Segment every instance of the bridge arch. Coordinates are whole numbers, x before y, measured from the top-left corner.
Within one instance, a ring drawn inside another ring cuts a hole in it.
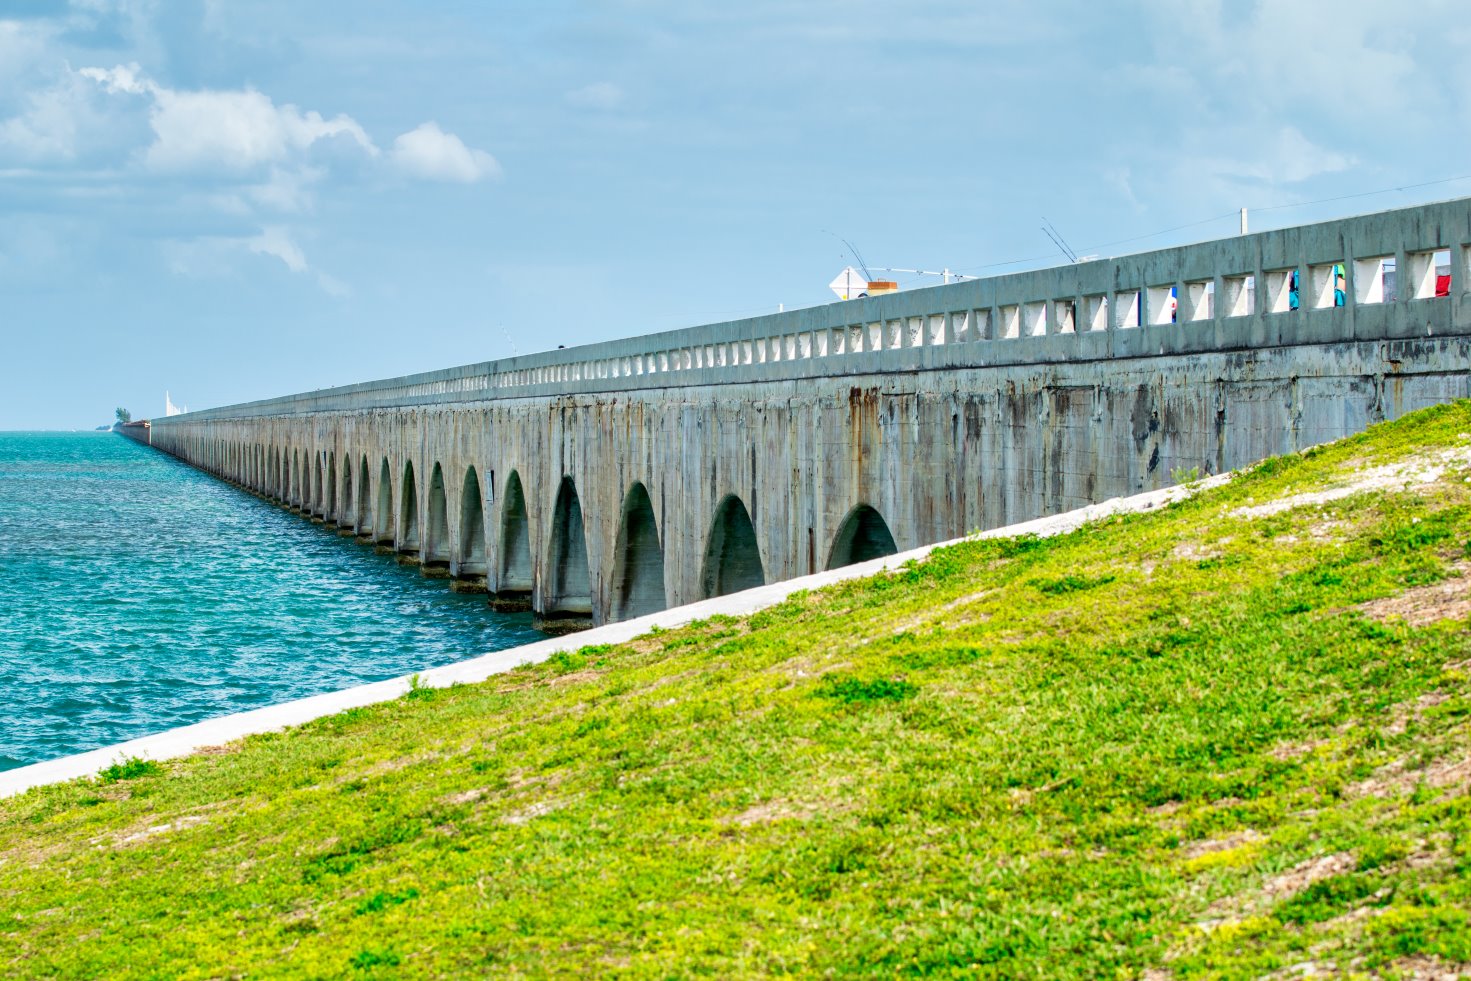
[[[612,602],[610,616],[613,621],[631,619],[660,611],[668,607],[665,583],[664,557],[651,500],[644,483],[636,482],[625,496],[616,544]]]
[[[326,497],[324,505],[324,517],[334,521],[338,516],[338,486],[337,479],[336,458],[335,454],[329,454],[327,461],[327,472]]]
[[[450,558],[449,533],[447,517],[447,505],[442,465],[438,462],[434,462],[428,489],[427,523],[423,552],[423,561],[426,566],[448,566]]]
[[[898,551],[888,526],[877,510],[868,504],[859,504],[851,510],[840,526],[830,551],[826,568],[830,570],[894,554]]]
[[[482,492],[476,468],[472,465],[467,468],[462,486],[460,505],[458,575],[462,578],[482,577],[487,574],[486,555],[486,542]]]
[[[417,490],[413,461],[405,461],[403,472],[401,498],[400,523],[402,530],[398,543],[398,551],[407,554],[417,552],[420,547]]]
[[[291,451],[291,467],[288,503],[299,508],[301,501],[301,469],[300,452],[294,447]]]
[[[530,545],[529,521],[522,482],[517,472],[512,470],[506,480],[504,498],[501,508],[500,531],[498,543],[495,605],[504,610],[528,609],[533,588],[533,566]]]
[[[376,501],[373,530],[376,543],[388,546],[394,545],[394,515],[391,471],[388,459],[385,455],[381,462]]]
[[[564,476],[559,485],[553,510],[547,563],[548,577],[541,618],[550,621],[579,621],[578,625],[590,620],[592,614],[591,583],[582,510],[574,481],[570,476]]]
[[[718,505],[708,536],[701,578],[701,588],[705,598],[717,597],[764,585],[766,578],[754,527],[744,502],[737,495],[729,494]]]

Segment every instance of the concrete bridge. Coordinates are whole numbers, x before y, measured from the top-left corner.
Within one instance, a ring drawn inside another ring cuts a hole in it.
[[[154,447],[464,584],[505,607],[529,606],[552,628],[608,622],[1172,483],[1183,470],[1210,474],[1352,433],[1410,410],[1467,395],[1471,350],[1471,198],[1365,216],[489,362],[152,420]]]

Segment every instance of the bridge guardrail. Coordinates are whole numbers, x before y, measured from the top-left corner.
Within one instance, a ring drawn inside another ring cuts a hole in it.
[[[1058,267],[1029,271],[487,362],[189,413],[169,420],[231,418],[773,381],[788,379],[1226,351],[1298,344],[1390,340],[1471,332],[1471,197]],[[1449,266],[1443,294],[1438,268]]]

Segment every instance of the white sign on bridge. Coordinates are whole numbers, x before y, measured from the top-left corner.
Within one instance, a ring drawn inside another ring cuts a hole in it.
[[[839,298],[845,300],[856,298],[867,292],[868,282],[866,277],[849,265],[829,285]]]

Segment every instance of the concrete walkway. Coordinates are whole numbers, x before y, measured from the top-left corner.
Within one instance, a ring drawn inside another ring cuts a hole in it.
[[[70,756],[0,772],[0,797],[15,795],[35,787],[90,776],[118,761],[134,758],[164,760],[188,755],[204,748],[228,743],[250,735],[276,731],[352,708],[397,699],[410,689],[410,675],[212,719]],[[935,544],[831,571],[814,574],[676,608],[631,620],[496,652],[418,673],[419,683],[433,688],[480,682],[523,664],[542,662],[556,653],[597,644],[618,644],[643,635],[655,627],[669,629],[718,614],[740,616],[774,605],[796,591],[813,589],[899,567],[959,540]],[[977,537],[994,538],[1033,534],[1044,537],[1067,533],[1088,522],[1115,514],[1147,511],[1187,497],[1200,490],[1226,483],[1229,473],[1195,483],[1103,502],[1070,512],[992,530]]]

